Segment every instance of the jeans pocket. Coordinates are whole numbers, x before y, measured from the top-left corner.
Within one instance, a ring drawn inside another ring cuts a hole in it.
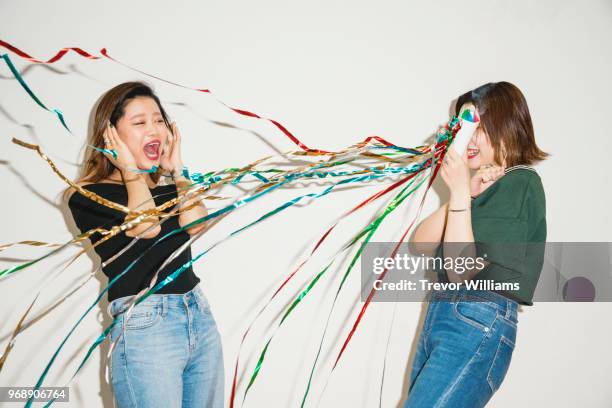
[[[499,342],[497,349],[487,376],[487,380],[493,393],[495,393],[500,386],[506,375],[511,359],[514,348],[514,343],[506,337],[502,335]]]
[[[127,320],[125,326],[126,330],[143,329],[153,326],[161,320],[161,315],[160,306],[158,305],[141,304],[136,306]],[[125,314],[121,317],[125,320],[127,316]]]
[[[489,332],[498,315],[497,308],[496,306],[486,302],[474,300],[461,300],[454,302],[453,309],[455,316],[464,322],[484,332]]]

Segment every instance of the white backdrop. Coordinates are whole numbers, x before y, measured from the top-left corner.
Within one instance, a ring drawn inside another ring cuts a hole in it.
[[[1,1],[1,38],[44,60],[64,46],[78,46],[95,53],[105,46],[113,57],[150,73],[194,87],[209,88],[226,104],[277,119],[309,146],[338,151],[374,133],[404,146],[418,146],[446,120],[455,97],[488,81],[510,81],[523,90],[529,104],[539,145],[553,156],[537,167],[547,194],[548,241],[611,241],[609,206],[611,196],[608,169],[610,96],[612,92],[612,3],[608,1],[395,1],[223,2]],[[182,130],[185,162],[191,169],[213,170],[246,164],[266,155],[296,149],[272,124],[234,114],[210,96],[164,84],[107,60],[91,61],[72,55],[51,66],[33,65],[9,53],[22,75],[46,105],[62,110],[74,134],[67,133],[52,114],[35,105],[3,64],[0,70],[0,178],[5,187],[0,202],[0,244],[28,239],[65,243],[75,231],[65,208],[58,205],[63,184],[35,153],[11,143],[12,136],[40,145],[68,176],[76,177],[93,103],[105,90],[125,80],[149,80]],[[538,304],[521,312],[516,349],[506,380],[489,405],[493,407],[609,407],[612,403],[609,375],[612,368],[610,304]],[[272,289],[310,250],[314,242],[338,215],[383,185],[378,182],[369,187],[344,191],[287,211],[230,240],[193,266],[209,299],[223,339],[227,399],[240,338],[248,323]],[[385,348],[392,321],[393,304],[373,304],[323,394],[332,362],[359,309],[359,271],[354,271],[335,309],[308,406],[332,407],[377,407]],[[298,407],[342,268],[336,268],[277,334],[244,407]],[[33,386],[58,344],[107,281],[100,274],[22,335],[0,376],[0,385]],[[0,334],[2,347],[31,298],[42,287],[43,293],[34,313],[42,313],[97,265],[97,257],[82,256],[57,279],[41,287],[42,278],[79,251],[75,247],[0,282]],[[423,305],[405,302],[397,306],[389,347],[381,406],[397,407],[404,399],[417,326],[423,317]],[[108,321],[105,301],[84,322],[66,346],[44,385],[59,385],[66,383],[90,344]],[[70,407],[113,406],[102,363],[107,343],[91,358],[72,387]],[[283,201],[307,190],[287,190],[237,211],[191,247],[194,254]],[[270,328],[267,323],[276,317],[286,297],[257,324],[243,351],[240,398]],[[345,221],[329,244],[290,289],[294,292],[348,236],[368,220],[374,208]],[[374,238],[379,242],[397,239],[416,209],[401,209]],[[44,254],[47,250],[26,248],[3,252],[2,267]],[[440,205],[440,186],[427,197],[424,216]],[[225,196],[239,192],[228,188]]]

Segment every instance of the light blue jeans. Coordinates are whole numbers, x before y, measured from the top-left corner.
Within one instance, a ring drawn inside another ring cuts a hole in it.
[[[500,386],[508,369],[516,340],[518,303],[494,292],[488,291],[469,291],[464,289],[456,291],[434,291],[431,296],[426,318],[418,344],[410,381],[410,388],[404,408],[475,408],[484,407]]]
[[[153,294],[137,305],[126,324],[123,313],[131,296],[114,299],[107,308],[111,316],[121,315],[111,331],[111,339],[116,340],[123,326],[124,332],[111,355],[111,379],[117,408],[143,407],[150,408],[197,407],[222,408],[224,401],[224,369],[220,337],[206,297],[198,285],[186,294]]]

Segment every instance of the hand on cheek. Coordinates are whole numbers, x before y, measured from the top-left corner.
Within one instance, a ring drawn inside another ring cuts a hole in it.
[[[482,165],[473,177],[470,183],[471,195],[474,196],[478,195],[489,187],[496,181],[505,174],[505,166],[489,165]]]
[[[173,122],[167,134],[166,145],[164,148],[160,161],[160,166],[164,169],[172,173],[174,173],[182,170],[183,166],[181,155],[181,136],[175,122]]]

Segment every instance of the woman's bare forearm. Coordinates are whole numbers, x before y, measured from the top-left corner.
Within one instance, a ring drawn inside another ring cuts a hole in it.
[[[444,232],[446,221],[448,203],[444,204],[437,210],[422,221],[416,229],[412,239],[413,242],[424,243],[437,243],[441,242]]]
[[[471,200],[468,193],[464,193],[453,195],[451,192],[451,197],[448,208],[447,222],[444,233],[444,257],[461,258],[469,257],[474,258],[476,251],[474,244],[474,240],[471,217]],[[471,279],[473,274],[478,271],[466,270],[460,274],[451,269],[447,270],[447,275],[450,282],[460,282]]]
[[[155,208],[155,204],[148,186],[142,175],[130,172],[124,173],[122,171],[122,176],[127,189],[128,199],[127,207],[131,210],[140,211],[148,209]],[[126,235],[132,237],[137,236],[146,231],[141,237],[144,238],[151,238],[156,236],[161,231],[161,227],[158,225],[148,231],[147,230],[158,222],[157,217],[148,219],[149,221],[142,222],[136,226],[126,231]]]
[[[457,196],[452,195],[448,205],[448,212],[446,225],[444,233],[444,242],[464,242],[462,243],[474,242],[471,220],[471,200],[469,194],[468,193]]]
[[[179,224],[181,227],[189,224],[204,217],[209,213],[201,198],[199,195],[195,195],[179,204]],[[188,179],[181,175],[175,177],[175,180],[178,191],[182,189],[188,188],[191,183]],[[191,236],[199,232],[206,227],[207,222],[201,222],[186,230]],[[197,202],[197,204],[190,208],[189,207]],[[190,209],[182,210],[185,208],[189,208]]]

